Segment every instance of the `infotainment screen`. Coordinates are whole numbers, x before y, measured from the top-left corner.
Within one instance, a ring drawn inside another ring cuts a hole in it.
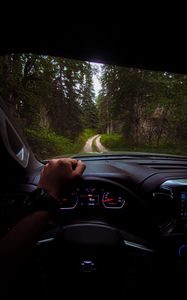
[[[187,219],[187,191],[183,192],[182,191],[180,197],[181,205],[181,209],[180,213],[182,218],[185,219]]]

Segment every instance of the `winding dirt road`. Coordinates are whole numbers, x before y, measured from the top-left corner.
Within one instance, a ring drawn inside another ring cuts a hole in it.
[[[93,151],[93,149],[92,145],[94,140],[95,140],[95,143],[98,150],[97,152],[106,152],[107,150],[101,143],[100,141],[101,137],[101,135],[97,134],[99,135],[96,135],[88,139],[83,149],[83,152],[87,153],[91,153],[96,151]]]
[[[101,135],[98,135],[95,141],[97,149],[100,151],[98,152],[107,152],[107,150],[101,143],[100,138],[101,140]]]

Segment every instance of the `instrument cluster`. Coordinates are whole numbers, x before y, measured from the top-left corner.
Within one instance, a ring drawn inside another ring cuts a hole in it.
[[[61,198],[61,208],[64,209],[73,209],[79,206],[80,207],[85,207],[89,208],[96,207],[102,207],[106,209],[121,209],[125,206],[126,202],[126,198],[123,193],[124,192],[117,191],[116,189],[103,187],[89,186],[85,186],[87,187],[79,187],[75,188],[68,194]]]

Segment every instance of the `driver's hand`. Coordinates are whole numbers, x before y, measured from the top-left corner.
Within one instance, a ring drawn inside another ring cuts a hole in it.
[[[52,196],[58,200],[60,200],[61,196],[68,191],[71,186],[71,185],[74,180],[82,175],[85,169],[85,164],[80,160],[73,159],[67,158],[63,158],[59,159],[53,159],[51,160],[46,164],[41,172],[41,175],[40,180],[38,184],[38,187],[43,188]]]

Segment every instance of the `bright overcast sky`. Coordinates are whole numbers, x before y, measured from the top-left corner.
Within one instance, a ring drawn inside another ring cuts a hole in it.
[[[93,83],[96,96],[98,96],[99,92],[101,89],[101,84],[97,77],[95,76],[97,75],[93,75]]]
[[[99,79],[98,81],[98,77],[102,76],[101,75],[101,68],[102,64],[96,63],[91,63],[94,68],[95,66],[98,70],[98,72],[97,76],[95,75],[93,75],[93,84],[95,92],[96,97],[98,96],[99,92],[101,89],[101,83]]]

